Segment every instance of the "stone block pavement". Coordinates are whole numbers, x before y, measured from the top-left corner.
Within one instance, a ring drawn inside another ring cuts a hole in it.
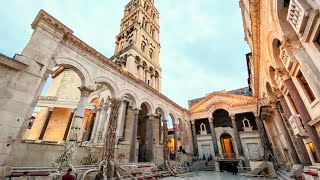
[[[232,175],[232,173],[222,172],[221,172],[204,171],[199,173],[199,176],[185,177],[170,177],[162,179],[164,180],[177,180],[182,179],[199,180],[248,180],[265,179],[263,178],[253,178],[241,176],[239,174],[237,175]]]

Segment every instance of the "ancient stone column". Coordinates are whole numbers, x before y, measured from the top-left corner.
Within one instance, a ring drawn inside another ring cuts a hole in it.
[[[177,148],[178,143],[177,130],[177,126],[175,122],[174,122],[173,126],[174,134],[174,147],[175,157],[177,155],[178,147]]]
[[[300,115],[300,117],[306,130],[307,134],[309,137],[312,143],[317,151],[316,152],[317,159],[320,160],[320,150],[319,152],[320,146],[320,139],[315,128],[316,127],[311,126],[307,124],[311,119],[306,107],[303,102],[293,82],[291,78],[288,77],[288,78],[284,80],[284,84],[287,88],[295,104]]]
[[[117,136],[116,140],[118,140],[122,138],[123,138],[124,128],[125,122],[125,118],[127,107],[127,103],[126,101],[122,101],[121,104],[119,112],[118,121],[119,124],[118,124],[116,132],[116,138]]]
[[[208,118],[209,120],[210,129],[211,133],[212,139],[214,150],[215,155],[218,155],[219,153],[218,145],[216,136],[215,129],[213,122],[213,118],[211,117]]]
[[[255,118],[255,122],[256,122],[259,133],[261,139],[262,145],[264,149],[264,155],[265,153],[264,159],[268,161],[270,159],[268,158],[272,156],[272,151],[271,144],[270,144],[268,136],[265,129],[264,125],[262,121],[259,117],[260,116],[256,116]]]
[[[168,133],[167,120],[165,119],[162,120],[163,124],[163,160],[166,161],[170,158],[167,157],[169,157],[168,146]]]
[[[86,104],[87,104],[88,97],[93,90],[87,87],[83,86],[81,87],[79,87],[79,89],[81,93],[80,99],[75,115],[72,125],[69,137],[70,142],[71,141],[77,141],[81,142],[82,141],[82,137],[81,135],[83,134],[82,124],[83,117],[85,113]]]
[[[91,118],[89,124],[85,139],[85,141],[89,141],[92,134],[94,122],[94,120],[96,116],[96,110],[94,110],[96,109],[92,110]]]
[[[244,155],[242,145],[239,134],[235,118],[235,115],[230,115],[230,116],[232,123],[233,130],[237,146],[239,155],[242,156]]]
[[[191,121],[192,127],[193,139],[194,151],[194,155],[197,156],[198,156],[198,150],[197,137],[195,125],[195,120],[193,120]]]
[[[109,124],[110,120],[110,117],[112,109],[111,105],[109,105],[105,116],[104,117],[101,132],[102,130],[102,135],[101,139],[103,143],[104,141],[105,143],[107,135],[108,131]]]
[[[132,129],[132,135],[130,149],[129,162],[135,163],[136,162],[137,162],[136,158],[137,142],[137,135],[138,121],[139,109],[135,109],[133,110],[134,116],[134,121]]]
[[[69,117],[69,118],[65,131],[63,139],[63,141],[66,141],[69,133],[70,128],[73,118],[75,110],[76,109],[72,109],[71,112],[70,116]]]
[[[291,124],[287,125],[287,129],[289,133],[294,146],[298,156],[302,165],[306,166],[311,164],[311,161],[307,151],[304,143],[302,139],[300,138],[298,138],[294,135],[291,126],[289,125]],[[288,106],[283,96],[279,98],[281,106],[282,106],[285,118],[287,119],[292,115]]]
[[[153,133],[153,122],[154,122],[156,118],[155,117],[157,116],[153,115],[150,115],[147,120],[147,124],[148,130],[147,128],[148,136],[148,141],[149,157],[149,161],[152,162],[154,161],[154,142],[153,138],[154,140]]]
[[[44,124],[39,137],[39,140],[42,140],[44,136],[46,130],[49,123],[49,121],[51,117],[53,111],[53,107],[49,107],[47,116]]]
[[[272,104],[271,102],[271,106],[274,112],[274,118],[278,125],[286,141],[287,146],[291,157],[294,164],[300,164],[300,162],[297,154],[294,148],[294,146],[289,134],[287,130],[283,120],[282,119],[279,109],[276,103],[277,102],[273,102]]]
[[[107,116],[107,112],[109,107],[109,103],[107,100],[101,107],[100,113],[98,117],[97,118],[97,128],[95,133],[94,142],[96,142],[100,141],[102,136],[103,128],[102,128],[104,123]]]
[[[90,141],[93,142],[94,142],[96,136],[97,130],[98,132],[98,127],[100,123],[100,120],[102,119],[100,119],[102,107],[100,104],[97,108],[96,113],[96,120],[93,126],[93,129],[91,137],[90,136]]]

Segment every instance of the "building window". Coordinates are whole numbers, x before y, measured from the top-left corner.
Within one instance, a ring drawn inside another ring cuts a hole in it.
[[[144,53],[145,51],[146,43],[144,42],[142,42],[141,45],[141,49]]]
[[[284,0],[284,8],[289,8],[290,2],[290,0]]]
[[[310,102],[312,102],[316,99],[314,94],[310,86],[306,80],[304,76],[300,70],[297,75],[297,78],[304,90],[307,95],[308,98]]]
[[[153,57],[153,50],[151,48],[149,51],[149,55],[152,60]]]
[[[294,113],[299,114],[298,110],[289,92],[287,95],[287,96],[292,107],[294,111]]]
[[[320,44],[320,32],[318,32],[318,34],[315,40],[315,41],[319,46]],[[319,28],[320,28],[320,27],[319,26]]]
[[[311,153],[313,157],[315,162],[319,162],[319,160],[317,158],[316,152],[314,147],[312,143],[307,143],[308,148],[309,148]]]

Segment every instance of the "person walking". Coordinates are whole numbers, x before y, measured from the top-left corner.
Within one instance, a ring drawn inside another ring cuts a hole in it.
[[[237,175],[237,170],[238,172],[237,167],[233,162],[232,165],[232,169],[233,175]]]
[[[72,168],[70,168],[66,171],[68,172],[62,177],[62,180],[75,180],[75,177],[71,174],[72,170]]]

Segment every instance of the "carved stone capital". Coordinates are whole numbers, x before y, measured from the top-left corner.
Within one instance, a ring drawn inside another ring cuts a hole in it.
[[[139,110],[139,108],[135,108],[134,110],[133,108],[133,114],[135,115],[139,115],[140,108]]]
[[[88,97],[94,90],[92,88],[84,86],[78,87],[79,91],[80,89],[81,96],[86,97]]]
[[[273,101],[271,101],[270,105],[272,109],[277,109],[278,108],[277,105],[277,101],[275,100]]]
[[[213,117],[208,117],[209,122],[212,123],[214,119]]]
[[[283,97],[283,95],[281,91],[280,92],[279,88],[275,87],[272,87],[271,89],[274,94],[275,94],[277,98]]]

